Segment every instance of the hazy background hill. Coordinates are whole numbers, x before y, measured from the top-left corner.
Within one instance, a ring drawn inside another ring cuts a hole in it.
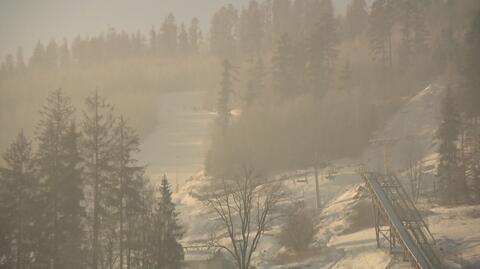
[[[6,54],[14,51],[21,43],[26,52],[31,52],[37,40],[46,40],[53,38],[58,40],[64,37],[70,39],[79,34],[86,35],[96,34],[109,27],[113,27],[131,32],[139,30],[147,30],[153,25],[159,25],[169,12],[175,13],[178,21],[189,21],[194,17],[198,17],[201,25],[204,30],[208,29],[211,16],[220,6],[231,3],[238,7],[245,6],[248,0],[144,0],[140,6],[137,1],[121,0],[108,0],[104,1],[88,0],[80,1],[66,0],[27,1],[23,0],[0,0],[0,58],[4,58]],[[343,12],[349,0],[333,0],[337,12]]]

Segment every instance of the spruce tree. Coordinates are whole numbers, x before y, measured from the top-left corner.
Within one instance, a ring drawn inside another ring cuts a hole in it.
[[[272,83],[273,89],[281,98],[286,98],[297,95],[297,88],[296,81],[294,75],[294,67],[293,69],[294,61],[293,47],[291,41],[287,34],[284,34],[278,42],[272,58]]]
[[[470,121],[472,127],[469,132],[468,146],[470,153],[468,163],[468,169],[475,188],[475,192],[477,200],[480,201],[480,77],[478,73],[480,69],[480,54],[479,50],[480,44],[480,10],[474,19],[470,28],[466,35],[465,43],[464,62],[461,68],[463,95],[463,102],[465,109],[467,119]]]
[[[193,18],[190,25],[188,32],[188,38],[191,49],[193,53],[197,53],[199,49],[202,38],[202,34],[199,26],[199,22],[198,18]]]
[[[479,11],[466,35],[465,42],[466,47],[464,57],[464,64],[461,70],[461,73],[463,77],[464,97],[464,101],[466,106],[466,111],[469,118],[477,118],[477,123],[480,116],[480,77],[478,74],[478,70],[480,70],[480,53],[479,49],[480,45],[480,11]]]
[[[24,58],[23,49],[20,45],[17,49],[16,58],[16,69],[20,72],[25,72],[26,70],[26,66]]]
[[[229,6],[222,6],[214,15],[211,22],[210,33],[210,46],[213,53],[222,59],[227,59],[231,60],[236,54],[237,42],[235,34],[236,29],[238,21],[238,12],[232,4],[227,5]]]
[[[83,199],[83,185],[81,179],[79,167],[80,159],[77,147],[77,139],[78,135],[72,122],[74,110],[69,97],[64,94],[62,90],[58,89],[54,91],[48,96],[47,101],[41,112],[42,118],[38,125],[37,131],[38,135],[38,150],[36,154],[36,161],[38,168],[38,173],[42,180],[42,189],[44,197],[44,223],[46,231],[49,235],[48,242],[49,247],[43,249],[46,263],[51,263],[52,268],[63,268],[75,260],[79,261],[80,257],[70,257],[70,253],[66,253],[69,238],[80,238],[82,230],[79,221],[83,215],[80,204]],[[77,241],[75,246],[76,250],[71,250],[78,255],[81,242]]]
[[[82,174],[82,159],[80,155],[80,134],[77,130],[76,124],[72,121],[62,141],[63,146],[62,159],[63,165],[61,173],[64,178],[59,190],[62,192],[61,209],[63,213],[62,225],[66,228],[66,232],[62,235],[65,242],[61,254],[65,268],[80,269],[85,267],[85,262],[83,253],[84,247],[84,228],[83,223],[86,216],[84,204],[85,200],[84,193],[84,180]]]
[[[462,180],[463,178],[460,174],[458,150],[458,141],[460,129],[460,118],[452,92],[449,87],[442,102],[441,114],[442,116],[442,121],[437,132],[437,138],[439,141],[438,151],[440,158],[438,169],[439,185],[439,192],[441,201],[449,204],[459,202],[462,197],[467,195],[466,183]]]
[[[88,185],[90,189],[92,204],[91,222],[92,240],[91,255],[92,253],[92,268],[97,269],[101,264],[99,258],[107,256],[107,252],[100,256],[101,247],[100,242],[107,243],[102,240],[102,233],[107,223],[102,223],[102,219],[108,220],[111,216],[111,211],[114,199],[110,196],[114,194],[113,189],[115,185],[112,179],[111,171],[112,169],[112,143],[113,139],[112,130],[114,125],[113,108],[105,99],[99,95],[98,89],[86,99],[86,111],[84,112],[83,127],[83,141],[82,146],[85,165],[85,174],[89,180]]]
[[[181,268],[180,262],[183,260],[184,256],[183,248],[178,241],[183,235],[183,229],[178,220],[178,213],[176,212],[175,205],[172,200],[172,194],[169,183],[165,175],[161,182],[159,192],[160,195],[157,201],[156,209],[154,215],[154,233],[153,238],[154,262],[154,268],[159,269],[177,269]]]
[[[390,70],[393,64],[392,53],[392,38],[394,23],[393,8],[393,4],[392,0],[375,0],[372,4],[369,19],[369,29],[368,33],[370,41],[370,48],[374,59],[380,59],[384,71]]]
[[[29,67],[36,68],[40,68],[44,67],[46,59],[46,54],[45,47],[41,41],[38,41],[31,57],[29,61]]]
[[[58,63],[58,46],[56,42],[52,38],[46,48],[45,55],[45,61],[46,67],[51,68],[56,67]]]
[[[67,39],[64,38],[62,45],[59,48],[59,64],[61,67],[65,67],[69,65],[70,63],[70,53]]]
[[[187,55],[190,51],[190,46],[188,38],[188,35],[184,24],[182,23],[180,27],[180,32],[178,38],[178,48],[179,52],[183,55]]]
[[[338,41],[337,27],[335,22],[333,6],[330,0],[323,0],[321,3],[319,13],[319,18],[308,41],[308,57],[309,61],[308,65],[309,87],[313,94],[318,97],[323,97],[324,95],[329,89],[331,85],[333,68],[337,53],[336,48]]]
[[[399,18],[401,25],[401,29],[402,37],[399,49],[399,56],[400,62],[404,68],[410,68],[412,64],[416,64],[419,59],[426,54],[428,47],[427,40],[428,42],[429,34],[425,20],[425,5],[424,1],[412,0],[406,0],[397,2],[399,14],[400,12]]]
[[[240,46],[244,55],[248,56],[247,57],[259,55],[262,49],[263,31],[263,26],[261,14],[259,5],[257,1],[253,0],[249,2],[248,8],[243,10],[240,19]]]
[[[22,130],[3,155],[5,168],[0,168],[0,228],[0,257],[0,268],[31,268],[38,257],[38,238],[37,234],[41,233],[38,219],[40,218],[39,210],[37,200],[39,182],[35,174],[34,164],[32,150],[30,141],[26,138]]]
[[[346,16],[345,21],[346,19],[346,31],[350,38],[354,39],[358,37],[359,35],[363,34],[367,27],[368,19],[367,5],[365,0],[354,0],[350,2],[347,8]]]
[[[150,31],[149,34],[150,38],[149,39],[149,45],[150,53],[155,56],[158,54],[158,39],[156,31],[154,26],[152,26]]]
[[[136,181],[138,179],[135,174],[142,169],[135,166],[136,161],[132,155],[139,151],[139,141],[133,130],[128,125],[122,115],[118,120],[113,132],[114,133],[113,148],[113,166],[114,174],[117,180],[116,196],[119,231],[119,254],[120,258],[119,263],[122,269],[124,265],[125,249],[130,250],[128,244],[129,235],[131,234],[132,224],[132,211],[138,204],[138,199],[141,191],[140,187]],[[129,255],[126,255],[128,260]],[[129,211],[127,215],[127,210]]]
[[[178,31],[174,15],[170,13],[166,18],[163,23],[160,30],[161,30],[160,34],[159,41],[161,45],[161,51],[163,54],[170,55],[175,54],[177,51],[178,45],[178,41],[177,39],[178,35],[177,33]]]
[[[264,86],[264,82],[265,70],[264,64],[261,58],[260,58],[255,61],[253,61],[252,65],[249,71],[249,77],[244,98],[244,108],[249,108],[252,104],[256,102],[262,91]]]

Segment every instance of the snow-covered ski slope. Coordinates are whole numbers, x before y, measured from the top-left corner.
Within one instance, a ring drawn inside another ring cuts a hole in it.
[[[293,255],[279,245],[277,238],[280,228],[281,222],[277,221],[273,227],[265,234],[254,257],[254,264],[258,269],[275,268],[279,269],[298,268],[338,269],[342,268],[375,269],[396,269],[411,268],[410,263],[403,261],[401,257],[389,255],[389,249],[377,249],[372,217],[371,200],[364,188],[360,177],[356,171],[362,162],[368,169],[382,171],[383,158],[379,149],[373,146],[367,148],[361,159],[351,160],[340,160],[335,162],[338,172],[334,180],[321,179],[320,184],[320,192],[324,208],[316,213],[317,232],[312,246],[312,251],[307,255]],[[444,208],[429,204],[420,205],[426,214],[426,220],[438,243],[444,263],[450,268],[480,268],[480,206],[468,206],[452,208]],[[439,119],[439,104],[444,88],[437,85],[431,85],[407,102],[402,109],[391,118],[385,128],[376,134],[377,137],[396,136],[399,142],[390,148],[392,167],[404,167],[402,153],[413,136],[421,146],[421,156],[433,164],[436,162],[432,142]],[[213,230],[217,229],[215,214],[206,208],[202,202],[202,194],[208,187],[210,182],[203,172],[199,172],[183,185],[179,192],[174,195],[180,213],[180,217],[185,226],[186,230],[182,243],[187,244],[204,243],[209,240]],[[304,171],[290,171],[276,175],[290,194],[290,200],[281,203],[282,211],[287,211],[294,204],[302,203],[314,209],[315,201],[315,184],[312,170]],[[399,132],[407,135],[398,135]]]

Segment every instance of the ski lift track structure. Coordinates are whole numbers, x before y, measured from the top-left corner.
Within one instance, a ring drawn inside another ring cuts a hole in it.
[[[385,175],[365,172],[361,174],[371,195],[372,199],[375,229],[376,235],[377,247],[381,247],[381,242],[386,240],[389,244],[391,254],[397,249],[401,249],[405,259],[410,261],[413,267],[419,269],[444,269],[443,265],[438,257],[434,248],[435,240],[419,212],[409,197],[405,189],[395,175]]]

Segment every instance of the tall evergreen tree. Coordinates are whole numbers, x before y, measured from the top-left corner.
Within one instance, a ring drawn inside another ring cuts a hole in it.
[[[57,66],[58,62],[58,46],[56,42],[52,38],[46,48],[45,55],[45,65],[50,68],[55,67]]]
[[[468,147],[470,152],[468,168],[472,180],[476,190],[475,196],[480,202],[480,76],[477,74],[480,69],[480,53],[478,48],[480,47],[480,10],[474,19],[469,31],[466,33],[464,60],[463,65],[461,68],[463,95],[463,103],[465,106],[466,117],[470,122],[472,127],[470,131]]]
[[[114,129],[113,153],[114,167],[114,174],[118,181],[117,186],[117,194],[116,198],[117,202],[117,207],[119,226],[119,262],[120,268],[124,268],[124,260],[125,256],[130,257],[125,253],[126,244],[128,248],[128,235],[133,231],[130,231],[132,225],[125,225],[132,223],[131,214],[127,214],[127,209],[131,210],[134,204],[138,204],[138,198],[140,195],[141,190],[136,181],[139,178],[134,175],[141,170],[140,168],[135,166],[136,162],[132,155],[139,151],[139,143],[138,138],[127,124],[124,118],[120,117]]]
[[[59,57],[59,65],[63,67],[68,66],[70,63],[70,53],[67,39],[65,37],[62,44],[59,48],[59,53],[58,51]]]
[[[74,109],[71,104],[70,98],[64,94],[62,90],[58,89],[54,91],[48,96],[47,101],[41,112],[42,118],[37,129],[39,146],[36,155],[39,175],[42,180],[42,189],[44,197],[44,210],[45,216],[44,223],[46,231],[49,235],[47,239],[48,247],[41,250],[45,251],[44,256],[46,264],[51,264],[52,268],[63,268],[72,261],[68,259],[70,253],[65,253],[68,238],[80,238],[82,228],[78,222],[82,216],[82,212],[80,204],[83,198],[82,185],[79,168],[80,160],[76,143],[77,137],[75,129],[72,125]],[[76,248],[80,247],[81,242],[77,242]]]
[[[252,104],[256,102],[262,91],[264,86],[265,67],[263,62],[261,58],[260,58],[255,61],[252,61],[252,66],[249,72],[249,77],[244,98],[244,107],[249,108]]]
[[[380,59],[382,66],[385,71],[392,68],[393,64],[392,53],[392,38],[394,23],[393,4],[393,0],[376,0],[372,3],[369,21],[369,30],[370,48],[374,59]]]
[[[38,244],[36,233],[40,232],[37,227],[39,215],[36,200],[38,193],[38,181],[35,176],[34,165],[32,150],[30,141],[26,138],[22,130],[6,151],[3,156],[6,167],[0,169],[0,228],[0,268],[13,268],[20,269],[31,268],[35,263],[38,256]]]
[[[153,55],[157,55],[158,53],[158,37],[154,26],[152,25],[151,29],[149,33],[150,36],[149,41],[149,45],[150,53]]]
[[[315,26],[312,34],[308,42],[308,54],[309,62],[308,67],[309,82],[309,87],[313,94],[318,97],[322,97],[329,89],[331,85],[333,68],[336,57],[336,45],[338,41],[337,27],[335,22],[333,6],[331,0],[322,0],[319,12],[320,12],[318,21]]]
[[[465,40],[466,48],[464,56],[464,64],[461,70],[461,73],[463,77],[464,99],[466,106],[466,112],[470,118],[477,118],[477,122],[480,115],[480,77],[478,74],[478,70],[480,70],[480,52],[478,48],[480,47],[480,10],[476,16],[468,32],[467,32]]]
[[[159,269],[180,269],[181,267],[180,261],[184,260],[184,254],[182,246],[178,241],[183,235],[183,229],[178,220],[178,213],[176,212],[175,205],[172,200],[172,193],[166,176],[164,176],[159,189],[160,195],[157,201],[157,205],[154,215],[153,247],[154,253],[154,268]]]
[[[398,2],[397,6],[400,13],[399,19],[401,23],[402,38],[399,50],[399,59],[404,68],[409,68],[416,62],[411,62],[426,54],[428,47],[427,40],[428,42],[429,34],[425,20],[426,15],[425,12],[426,7],[424,1],[414,0],[404,0]]]
[[[14,56],[11,54],[7,54],[6,58],[5,56],[5,61],[2,66],[4,71],[7,75],[11,76],[14,73],[15,69],[15,63]]]
[[[218,56],[223,59],[231,59],[236,55],[237,40],[235,34],[236,29],[238,21],[238,15],[237,11],[231,3],[230,5],[221,7],[220,10],[215,13],[212,19],[210,30],[210,45],[212,52]]]
[[[101,253],[102,232],[105,224],[100,220],[108,218],[109,209],[112,205],[111,197],[113,184],[111,172],[112,162],[112,140],[113,142],[112,130],[114,125],[113,106],[106,102],[105,98],[101,97],[97,90],[86,99],[86,111],[84,112],[83,127],[83,153],[85,164],[85,172],[90,181],[89,184],[92,196],[92,220],[91,218],[92,244],[91,250],[92,258],[92,268],[96,269],[101,265],[99,257],[106,256],[106,253]]]
[[[180,54],[184,55],[188,54],[190,51],[190,46],[187,32],[184,24],[182,23],[180,27],[180,31],[178,37],[178,49]]]
[[[177,33],[178,31],[174,15],[170,13],[166,18],[163,23],[160,30],[160,34],[159,41],[161,45],[161,49],[163,54],[170,55],[176,53],[178,45],[178,41],[177,39],[178,35]]]
[[[278,41],[276,49],[272,58],[272,85],[274,90],[279,96],[284,98],[293,96],[297,93],[296,80],[295,82],[293,63],[294,59],[293,48],[290,39],[286,33],[282,38]]]
[[[354,0],[350,2],[347,8],[346,16],[345,21],[346,19],[346,30],[349,36],[353,39],[362,34],[363,34],[367,27],[368,22],[368,18],[367,5],[365,0]]]
[[[62,216],[60,223],[64,230],[62,237],[63,244],[60,252],[63,268],[81,269],[86,267],[84,252],[84,228],[83,224],[86,216],[85,212],[84,181],[82,174],[82,160],[80,154],[80,134],[77,130],[76,124],[71,122],[62,140],[62,146],[61,159],[62,165],[60,173],[63,179],[59,186],[59,190],[61,194],[60,209]]]
[[[291,8],[291,0],[275,0],[272,4],[272,11],[273,41],[280,40],[285,35],[292,36],[292,26],[290,22],[291,14],[292,13]]]
[[[197,53],[199,49],[202,38],[202,33],[199,26],[199,22],[198,18],[193,18],[190,25],[188,32],[188,38],[191,49],[193,53]]]
[[[259,54],[262,49],[263,31],[263,23],[260,8],[258,3],[256,0],[252,0],[249,4],[248,8],[243,10],[240,19],[240,46],[244,55],[249,56],[255,56]]]
[[[462,181],[463,177],[460,175],[458,151],[458,145],[457,147],[460,129],[460,117],[453,96],[452,91],[448,88],[442,103],[442,107],[441,111],[442,117],[442,122],[437,132],[437,138],[440,142],[438,150],[440,157],[440,161],[438,169],[440,198],[444,203],[458,203],[462,197],[467,195],[466,190],[467,192],[466,182]]]
[[[44,66],[45,65],[46,53],[45,48],[42,42],[38,41],[35,48],[34,49],[33,54],[30,59],[29,62],[29,66],[35,68],[39,68]]]
[[[18,71],[23,72],[26,70],[26,66],[24,58],[23,49],[20,45],[17,49],[16,58],[16,67]]]

